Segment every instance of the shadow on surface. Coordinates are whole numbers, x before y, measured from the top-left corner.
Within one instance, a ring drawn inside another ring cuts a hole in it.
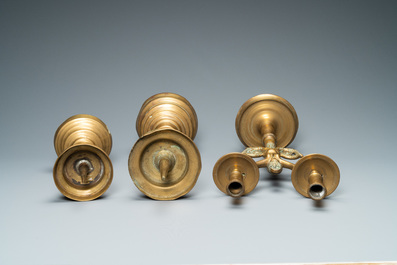
[[[163,201],[161,200],[156,200],[145,195],[145,194],[142,193],[138,195],[131,198],[135,201]],[[190,200],[194,197],[191,195],[187,194],[183,196],[173,200],[164,200],[167,201],[175,201],[186,200]]]
[[[242,209],[244,204],[245,198],[243,197],[235,198],[231,197],[230,200],[231,198],[231,208],[236,209]]]
[[[289,182],[291,181],[290,177],[285,174],[271,174],[267,172],[264,174],[266,174],[262,180],[263,181],[270,184],[269,188],[270,188],[275,192],[282,192],[282,189],[288,188],[284,185],[283,186],[283,182]]]
[[[51,174],[52,176],[53,172],[53,167],[46,167],[42,169],[43,174],[44,173]]]
[[[69,202],[78,203],[82,201],[78,201],[70,199],[66,197],[61,194],[60,193],[57,197],[52,199],[47,202],[52,203],[58,203]],[[104,199],[108,196],[104,194],[105,195],[100,196],[100,197],[93,200],[91,201],[99,201]]]
[[[312,200],[312,206],[314,207],[312,207],[314,211],[327,211],[326,205],[327,207],[327,200],[329,199],[325,198],[323,199],[318,201],[314,200]]]

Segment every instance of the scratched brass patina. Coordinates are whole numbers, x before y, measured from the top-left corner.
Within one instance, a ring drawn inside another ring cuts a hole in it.
[[[57,187],[62,194],[71,199],[78,201],[86,201],[95,199],[101,196],[108,188],[112,182],[113,172],[112,165],[109,156],[112,146],[112,137],[106,125],[98,118],[90,115],[80,114],[71,117],[61,124],[56,131],[54,138],[54,145],[58,158],[54,166],[53,173],[54,181]]]
[[[197,132],[198,122],[195,110],[185,98],[179,95],[171,93],[161,93],[151,97],[144,102],[138,115],[136,122],[136,126],[137,132],[140,138],[136,143],[132,149],[128,160],[129,172],[134,183],[139,190],[147,196],[153,199],[160,200],[174,200],[188,193],[194,186],[198,178],[201,168],[201,161],[200,154],[193,140]]]
[[[220,158],[214,166],[213,174],[214,182],[221,191],[233,197],[239,197],[252,191],[256,185],[259,177],[258,168],[265,167],[272,174],[280,174],[284,168],[292,169],[292,182],[296,190],[301,194],[314,200],[320,200],[331,194],[338,187],[340,176],[339,169],[335,162],[327,156],[316,154],[304,156],[298,151],[287,147],[295,138],[299,124],[296,112],[292,105],[286,99],[270,94],[263,94],[254,97],[245,102],[240,109],[236,118],[236,131],[241,141],[247,148],[241,153],[230,153]],[[300,159],[295,165],[285,159],[291,160]],[[264,159],[257,161],[252,159],[262,157]]]

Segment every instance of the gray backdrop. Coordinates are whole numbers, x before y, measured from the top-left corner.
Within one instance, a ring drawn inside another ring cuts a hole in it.
[[[0,1],[0,173],[0,264],[164,264],[355,261],[397,260],[397,177],[395,172],[397,100],[397,1],[5,1]],[[258,187],[238,205],[218,190],[212,181],[212,168],[219,157],[230,152],[244,150],[233,127],[239,107],[249,98],[261,93],[273,93],[286,98],[296,109],[301,125],[292,146],[304,154],[321,153],[332,157],[340,167],[342,181],[335,193],[318,205],[298,194],[291,185],[289,169],[273,178],[262,168]],[[135,120],[141,105],[149,96],[161,92],[174,92],[185,96],[195,108],[199,119],[199,130],[195,141],[201,153],[203,166],[197,185],[185,198],[173,201],[153,201],[143,196],[133,184],[128,173],[127,160],[131,148],[138,138],[135,129]],[[52,167],[57,157],[53,147],[53,135],[58,126],[68,117],[80,113],[96,115],[107,124],[113,136],[114,144],[111,156],[114,168],[114,181],[103,197],[92,202],[74,202],[63,198],[53,183]]]

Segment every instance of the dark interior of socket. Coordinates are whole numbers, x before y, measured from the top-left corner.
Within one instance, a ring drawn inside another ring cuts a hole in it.
[[[321,185],[315,184],[310,187],[309,194],[310,197],[315,200],[320,200],[324,198],[325,194],[325,188]]]
[[[242,188],[243,188],[241,183],[237,182],[234,182],[230,183],[230,184],[228,188],[230,192],[230,193],[238,195],[236,194],[238,194],[242,192]]]
[[[313,185],[312,187],[311,185],[310,191],[313,193],[321,193],[323,191],[323,187],[320,185]]]

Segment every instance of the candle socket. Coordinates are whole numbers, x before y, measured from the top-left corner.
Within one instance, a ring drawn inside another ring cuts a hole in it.
[[[250,193],[256,186],[259,180],[259,169],[254,160],[248,156],[244,154],[238,153],[229,153],[229,154],[222,156],[216,163],[213,170],[213,178],[215,183],[220,190],[226,194],[232,197],[237,198]]]
[[[326,156],[321,154],[311,154],[303,157],[294,165],[291,176],[292,183],[295,189],[301,194],[314,200],[321,200],[335,191],[335,190],[339,184],[340,178],[340,174],[338,166],[333,160]]]
[[[236,170],[233,170],[230,175],[230,179],[229,183],[227,187],[227,192],[230,196],[235,197],[235,198],[240,197],[244,194],[245,188],[243,177],[243,176],[240,171]]]
[[[323,183],[323,178],[320,173],[315,170],[314,170],[310,173],[309,177],[308,182],[309,180],[309,187],[307,192],[311,199],[312,198],[314,200],[320,200],[324,198],[326,193],[326,189]]]

